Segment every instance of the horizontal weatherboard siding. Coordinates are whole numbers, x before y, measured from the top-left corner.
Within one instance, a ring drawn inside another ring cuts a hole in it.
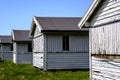
[[[47,62],[48,62],[47,67],[47,69],[88,69],[89,67],[89,58],[88,53],[63,53],[65,54],[61,53],[57,54],[59,53],[48,53],[48,57]]]
[[[106,23],[108,23],[112,21],[120,20],[120,11],[119,13],[120,9],[120,0],[116,0],[118,1],[114,0],[114,1],[106,0],[103,4],[101,8],[99,8],[95,16],[94,15],[91,22],[91,26],[95,26],[100,25]]]

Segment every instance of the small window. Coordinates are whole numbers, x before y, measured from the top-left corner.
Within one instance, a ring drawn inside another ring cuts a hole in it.
[[[13,51],[13,44],[10,45],[10,50]]]
[[[0,52],[2,48],[1,49],[1,44],[0,47]]]
[[[28,43],[28,52],[32,52],[32,43]]]
[[[63,42],[63,51],[69,51],[69,36],[63,36],[63,40],[62,38]]]

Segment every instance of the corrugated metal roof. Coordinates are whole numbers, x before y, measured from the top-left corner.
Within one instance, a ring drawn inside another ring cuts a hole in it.
[[[0,43],[11,43],[11,36],[7,35],[0,35]]]
[[[13,30],[13,35],[12,33],[13,41],[31,41],[31,39],[29,37],[29,30]]]
[[[53,30],[58,31],[74,31],[87,30],[85,29],[80,29],[78,26],[79,21],[83,18],[77,17],[35,17],[35,18],[42,29],[40,30],[51,31],[49,30],[55,31]]]

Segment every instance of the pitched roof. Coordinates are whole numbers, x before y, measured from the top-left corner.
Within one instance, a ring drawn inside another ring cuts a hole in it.
[[[76,18],[78,17],[74,18],[69,18],[65,17],[67,18],[63,17],[36,17],[34,18],[38,21],[39,25],[42,27],[42,30],[79,30],[78,23],[81,19],[82,18]]]
[[[78,25],[80,28],[83,27],[86,22],[91,16],[94,12],[95,10],[98,6],[101,1],[105,1],[103,0],[94,0],[90,7],[82,19],[79,23]]]
[[[3,43],[11,43],[11,36],[7,35],[0,35],[0,41],[1,45]]]
[[[42,33],[43,32],[59,32],[57,31],[61,32],[65,31],[63,32],[68,32],[72,31],[70,32],[80,31],[78,32],[83,31],[88,31],[88,29],[84,28],[80,29],[78,26],[79,21],[83,18],[80,17],[34,17],[33,20],[30,33],[30,36],[34,34],[35,26],[36,24],[37,28],[38,26]]]
[[[12,37],[13,41],[31,41],[31,39],[29,37],[29,30],[12,30]]]

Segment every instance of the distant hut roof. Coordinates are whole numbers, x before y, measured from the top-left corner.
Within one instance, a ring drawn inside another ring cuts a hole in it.
[[[0,41],[1,45],[3,43],[11,43],[11,36],[7,35],[0,35]]]
[[[29,30],[13,30],[12,33],[12,37],[13,41],[31,41],[31,39],[29,37]]]

